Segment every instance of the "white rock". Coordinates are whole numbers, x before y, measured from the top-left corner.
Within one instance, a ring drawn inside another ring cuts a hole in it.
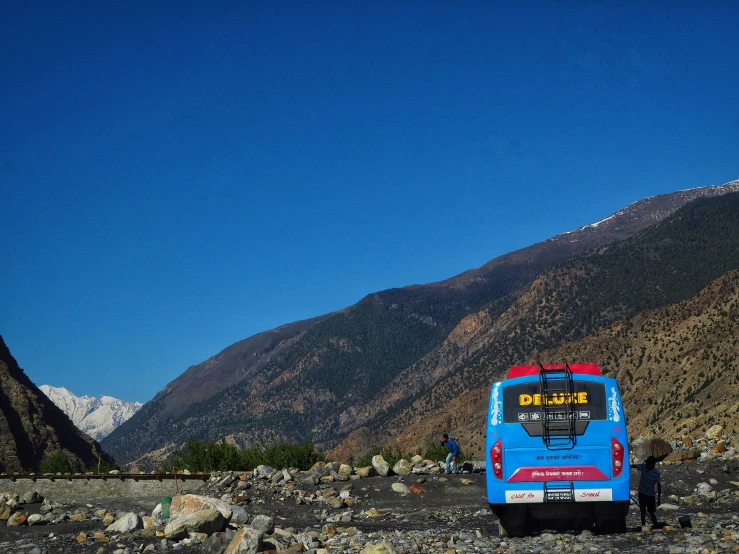
[[[127,533],[137,529],[143,528],[143,522],[137,514],[133,512],[130,512],[125,514],[110,525],[106,529],[107,532],[120,533]]]
[[[395,492],[402,494],[410,494],[410,490],[409,489],[404,483],[396,482],[392,484],[392,490]]]

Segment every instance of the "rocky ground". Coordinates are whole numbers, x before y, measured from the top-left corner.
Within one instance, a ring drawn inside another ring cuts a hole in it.
[[[8,525],[0,525],[0,553],[14,554],[168,552],[178,550],[195,553],[221,554],[267,552],[325,554],[357,552],[364,554],[416,554],[436,552],[447,554],[498,552],[670,552],[739,552],[739,457],[726,438],[723,451],[711,453],[718,441],[706,439],[691,445],[675,444],[679,451],[659,466],[663,479],[663,503],[657,514],[667,525],[661,529],[641,529],[638,508],[632,505],[626,534],[598,536],[588,532],[544,532],[533,537],[511,538],[498,536],[497,524],[486,503],[485,473],[441,474],[439,465],[418,460],[395,466],[396,474],[386,466],[358,469],[336,464],[315,467],[312,471],[278,470],[262,466],[253,472],[216,474],[194,494],[174,497],[170,520],[162,518],[158,498],[136,499],[86,499],[80,502],[63,504],[29,494],[24,498],[5,497],[0,503],[0,518],[8,520]],[[681,528],[676,518],[688,515],[693,528]],[[632,488],[636,489],[638,474],[632,472]]]

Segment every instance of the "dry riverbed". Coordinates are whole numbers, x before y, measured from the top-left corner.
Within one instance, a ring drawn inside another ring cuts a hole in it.
[[[14,514],[25,513],[26,523],[18,526],[0,525],[0,551],[4,554],[126,553],[175,551],[220,554],[230,546],[233,552],[277,551],[287,554],[336,554],[344,552],[371,554],[396,554],[503,552],[667,552],[675,554],[694,552],[739,552],[739,460],[733,450],[726,454],[711,456],[690,463],[660,464],[663,477],[663,504],[658,511],[659,518],[668,524],[663,530],[641,530],[637,506],[630,510],[626,534],[596,536],[589,532],[575,533],[545,532],[533,537],[518,538],[498,537],[496,521],[486,503],[484,473],[455,475],[423,474],[360,477],[339,472],[339,465],[317,468],[310,472],[278,471],[263,467],[250,474],[218,474],[193,493],[223,503],[210,512],[226,509],[231,522],[224,532],[188,531],[183,534],[170,529],[155,511],[159,498],[82,499],[73,503],[55,503],[52,499],[15,506]],[[127,514],[138,518],[135,528],[125,531],[109,531],[109,525]],[[681,528],[676,517],[689,515],[693,528]],[[29,526],[32,514],[39,514],[45,521]],[[636,488],[638,474],[632,473],[632,489]],[[253,539],[251,546],[244,539],[235,547],[240,536]]]

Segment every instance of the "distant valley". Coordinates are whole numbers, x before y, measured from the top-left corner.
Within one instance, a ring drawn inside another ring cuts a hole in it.
[[[343,310],[255,335],[188,369],[101,443],[121,463],[150,468],[192,437],[205,441],[225,438],[243,446],[259,439],[302,441],[310,437],[337,458],[349,459],[388,444],[421,446],[442,429],[461,435],[468,449],[481,449],[482,418],[467,408],[486,402],[485,393],[492,381],[503,376],[508,366],[541,356],[548,361],[584,356],[618,376],[627,397],[631,386],[646,387],[657,378],[654,356],[665,358],[667,350],[651,352],[641,341],[667,341],[670,333],[683,328],[682,349],[669,354],[671,366],[679,363],[680,373],[669,374],[684,390],[679,403],[644,405],[638,393],[632,405],[634,429],[644,433],[681,432],[717,416],[723,403],[737,400],[732,393],[701,397],[714,383],[724,383],[725,373],[704,384],[712,368],[701,365],[706,349],[725,344],[723,338],[704,327],[700,331],[672,315],[670,307],[697,300],[714,286],[731,296],[731,287],[718,284],[722,277],[739,268],[739,180],[721,186],[693,189],[640,200],[599,222],[500,257],[446,281],[378,292]],[[622,325],[637,325],[633,344],[586,350],[578,346]],[[630,381],[619,348],[644,350],[641,365],[629,366]],[[665,327],[664,334],[648,334],[637,317],[656,319],[649,327]],[[724,345],[719,359],[736,374],[736,361]],[[691,414],[668,424],[662,413]]]
[[[136,402],[127,402],[108,396],[91,397],[86,395],[78,397],[65,388],[42,385],[38,388],[63,411],[79,429],[94,439],[100,441],[140,409],[143,404]]]

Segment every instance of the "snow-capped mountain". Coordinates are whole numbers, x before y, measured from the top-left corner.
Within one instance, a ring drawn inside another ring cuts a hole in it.
[[[109,434],[141,408],[142,403],[136,402],[128,402],[108,396],[92,397],[86,395],[79,397],[63,387],[54,387],[47,385],[40,385],[40,390],[63,411],[64,411],[78,428],[96,440],[100,440]]]

